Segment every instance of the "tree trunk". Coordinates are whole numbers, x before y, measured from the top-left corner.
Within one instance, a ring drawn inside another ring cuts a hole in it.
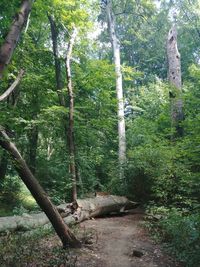
[[[65,102],[64,97],[61,91],[63,88],[63,84],[61,74],[61,63],[59,59],[58,52],[58,35],[59,33],[55,22],[52,16],[50,15],[48,15],[48,17],[50,24],[51,30],[51,34],[53,46],[53,52],[55,65],[56,83],[56,88],[60,104],[62,106],[66,107],[66,103]]]
[[[0,182],[5,178],[7,170],[8,162],[8,156],[6,152],[7,151],[3,151],[2,158],[1,156],[0,169]]]
[[[80,243],[65,224],[62,218],[54,206],[49,199],[47,195],[33,175],[28,167],[14,144],[10,140],[2,127],[0,130],[0,146],[8,152],[12,158],[15,164],[15,168],[23,181],[41,208],[45,213],[49,219],[62,242],[64,247],[70,246],[75,247],[79,247]]]
[[[32,7],[34,0],[24,0],[22,3],[20,10],[16,15],[14,19],[9,32],[5,39],[5,41],[0,50],[0,78],[2,78],[4,69],[9,63],[20,36],[21,32],[23,28],[26,23],[27,19]]]
[[[36,169],[36,158],[37,154],[38,140],[38,127],[37,125],[33,125],[30,130],[28,134],[29,144],[29,163],[30,169],[33,175],[35,175]]]
[[[106,8],[108,23],[109,32],[113,50],[114,60],[116,79],[116,88],[118,104],[118,127],[119,149],[119,154],[120,174],[120,178],[123,179],[124,177],[124,173],[123,168],[126,161],[126,145],[125,128],[124,107],[123,93],[122,76],[120,58],[120,44],[116,34],[115,27],[115,22],[114,15],[112,11],[112,5],[111,0],[108,0],[107,3]]]
[[[77,197],[77,179],[76,175],[75,158],[75,154],[74,133],[74,96],[72,83],[71,70],[71,60],[72,52],[76,37],[78,32],[76,28],[74,27],[73,31],[70,38],[68,45],[66,59],[66,66],[67,86],[69,98],[69,120],[68,141],[69,147],[70,163],[69,168],[72,181],[72,197],[73,201],[76,201]]]
[[[63,204],[57,207],[65,221],[69,225],[79,223],[90,218],[104,216],[113,213],[121,214],[125,211],[131,210],[137,207],[138,203],[131,202],[125,197],[109,195],[105,196],[93,198],[83,199],[79,199],[74,203],[67,204]],[[49,223],[48,219],[44,213],[39,213],[37,214],[25,214],[21,216],[16,216],[4,217],[0,218],[0,232],[22,230],[31,230],[38,227]]]
[[[169,81],[172,86],[172,91],[170,92],[171,104],[171,112],[172,126],[176,128],[176,135],[181,136],[183,135],[183,129],[181,125],[181,121],[182,122],[184,117],[183,110],[182,90],[181,69],[181,64],[180,55],[177,46],[177,32],[176,25],[173,25],[169,32],[168,36],[167,45],[168,67],[168,71]]]
[[[75,29],[70,39],[68,46],[66,60],[66,66],[67,86],[70,106],[69,109],[69,128],[66,122],[66,118],[64,116],[63,122],[65,133],[66,139],[67,139],[66,143],[68,148],[69,148],[70,160],[69,168],[71,177],[72,179],[72,200],[76,200],[77,196],[77,180],[76,176],[75,155],[75,150],[73,130],[74,118],[73,120],[74,108],[74,100],[72,82],[71,75],[71,71],[70,64],[72,51],[75,40],[77,34],[77,30]],[[55,22],[52,16],[48,15],[49,22],[50,22],[53,47],[54,60],[55,64],[56,84],[60,105],[66,107],[66,102],[61,91],[62,87],[63,87],[61,73],[61,67],[60,62],[58,56],[58,30]]]

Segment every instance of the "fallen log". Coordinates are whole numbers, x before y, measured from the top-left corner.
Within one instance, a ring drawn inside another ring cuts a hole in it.
[[[58,210],[67,225],[77,224],[83,221],[94,217],[98,217],[110,214],[114,212],[119,214],[125,211],[125,210],[132,209],[138,206],[138,203],[132,202],[125,197],[119,196],[110,195],[106,196],[99,196],[94,198],[82,199],[77,199],[76,202],[68,204],[62,204],[57,207]],[[0,217],[0,233],[10,231],[24,231],[31,230],[38,227],[49,223],[49,220],[45,214],[42,212],[37,214],[24,214],[21,216],[14,216]]]

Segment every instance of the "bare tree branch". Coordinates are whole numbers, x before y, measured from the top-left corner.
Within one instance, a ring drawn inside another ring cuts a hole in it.
[[[16,79],[12,84],[0,97],[0,102],[5,100],[16,88],[18,84],[19,84],[21,80],[23,75],[24,75],[24,70],[20,70],[20,71]]]

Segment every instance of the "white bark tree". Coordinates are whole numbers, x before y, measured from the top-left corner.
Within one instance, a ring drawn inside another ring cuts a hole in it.
[[[120,49],[120,43],[116,33],[115,26],[116,28],[115,21],[115,20],[112,8],[112,0],[108,0],[106,4],[106,10],[108,25],[113,51],[113,55],[115,68],[116,80],[116,89],[118,104],[118,127],[119,149],[119,154],[120,174],[120,178],[123,179],[124,177],[124,168],[123,168],[126,161],[126,144],[125,127],[124,108],[123,89],[122,74],[121,70]]]
[[[70,161],[69,168],[72,181],[72,197],[73,201],[76,201],[77,197],[77,179],[76,174],[75,153],[74,132],[74,95],[72,82],[71,67],[71,60],[73,47],[78,33],[78,31],[76,27],[74,27],[68,44],[66,59],[65,65],[66,65],[67,86],[68,93],[69,99],[69,121],[68,140],[70,159]]]

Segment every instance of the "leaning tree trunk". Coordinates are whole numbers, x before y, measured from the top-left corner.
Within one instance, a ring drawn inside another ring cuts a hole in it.
[[[120,44],[116,34],[115,27],[115,22],[114,15],[112,11],[112,7],[111,0],[108,0],[107,3],[106,8],[108,23],[109,32],[113,50],[114,60],[116,79],[116,88],[118,104],[118,127],[119,149],[119,154],[120,174],[120,178],[123,179],[124,177],[124,168],[123,168],[126,161],[126,145],[125,128],[124,107],[123,93],[122,76],[120,58]]]
[[[20,36],[22,30],[25,25],[32,7],[34,0],[24,0],[19,11],[16,15],[14,19],[9,32],[5,39],[5,41],[0,50],[0,78],[2,78],[4,69],[8,65],[10,61],[15,48]]]
[[[168,71],[169,81],[172,87],[172,91],[170,92],[171,104],[171,113],[172,127],[175,127],[177,136],[182,136],[183,134],[183,129],[181,125],[184,116],[183,111],[182,89],[181,68],[181,64],[180,55],[177,46],[177,32],[176,25],[173,25],[169,32],[168,36],[167,45],[168,67]]]
[[[65,224],[62,218],[47,196],[43,189],[33,175],[22,157],[14,144],[10,140],[3,127],[0,125],[0,146],[7,151],[12,158],[15,164],[15,168],[22,180],[25,184],[43,211],[44,211],[62,242],[64,247],[69,246],[75,247],[79,247],[80,243]],[[0,49],[0,78],[2,77],[3,71],[5,67],[10,61],[17,42],[23,27],[26,21],[31,8],[32,4],[35,0],[23,0],[22,6],[18,15],[11,27],[11,29],[6,38],[5,42]],[[7,98],[14,89],[10,92],[9,89],[5,92],[9,92],[6,96]],[[1,99],[1,95],[0,100],[1,102],[6,98]]]
[[[73,234],[64,222],[62,218],[57,210],[51,202],[47,195],[42,188],[31,172],[26,163],[19,152],[14,144],[10,140],[3,128],[0,128],[0,146],[8,152],[12,158],[15,164],[15,168],[22,180],[30,191],[33,196],[38,204],[45,213],[49,219],[56,232],[60,238],[62,242],[64,247],[70,246],[75,247],[79,247],[80,243]]]
[[[77,198],[77,179],[76,175],[75,158],[75,154],[74,133],[74,96],[72,83],[71,70],[71,60],[72,52],[76,37],[78,32],[76,28],[74,26],[74,28],[69,41],[68,46],[66,58],[66,66],[67,86],[69,98],[69,121],[68,140],[69,146],[70,166],[69,164],[70,173],[72,181],[72,198],[74,202]]]

